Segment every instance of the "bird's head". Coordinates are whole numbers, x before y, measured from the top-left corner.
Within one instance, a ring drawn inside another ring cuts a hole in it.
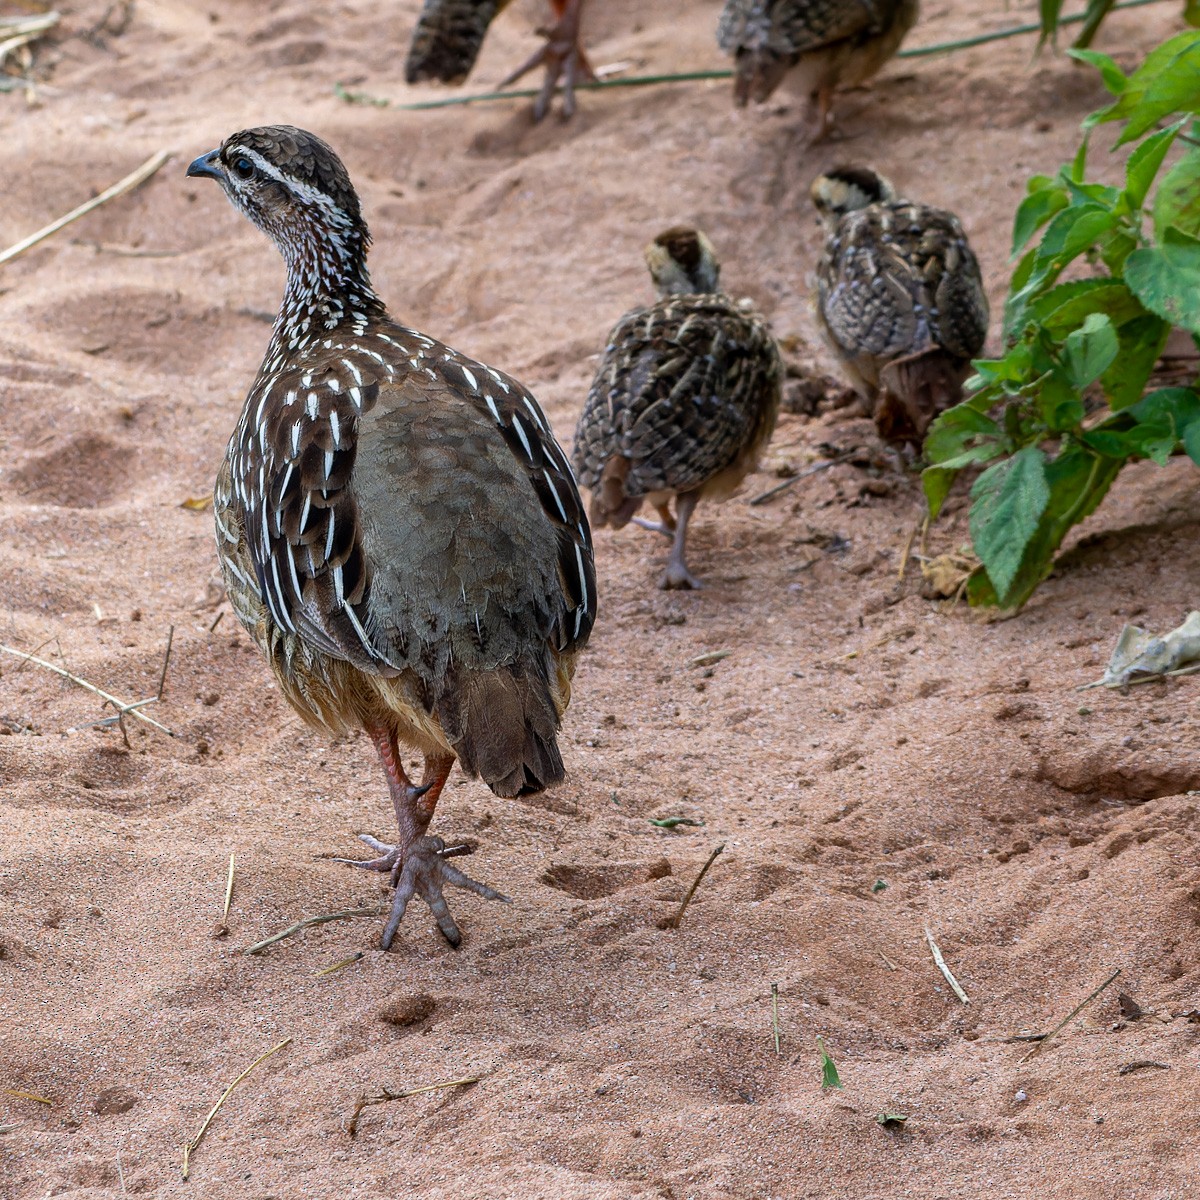
[[[219,182],[232,203],[276,242],[291,270],[302,265],[348,281],[365,274],[364,262],[370,234],[362,217],[359,200],[343,163],[329,145],[312,133],[289,125],[250,128],[230,135],[218,148],[196,158],[187,168],[187,176],[213,178]]]
[[[851,165],[836,167],[816,178],[810,188],[810,197],[828,228],[833,228],[844,215],[872,204],[889,202],[897,198],[895,188],[889,180],[871,168]]]
[[[719,290],[720,268],[712,245],[703,232],[690,227],[676,226],[661,233],[646,247],[645,258],[653,280],[660,295],[713,293]]]

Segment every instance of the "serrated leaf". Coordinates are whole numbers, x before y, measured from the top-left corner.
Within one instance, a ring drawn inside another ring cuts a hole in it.
[[[1194,333],[1200,333],[1200,241],[1172,226],[1167,226],[1160,245],[1140,248],[1129,255],[1125,265],[1125,279],[1130,289],[1148,310]]]
[[[1162,241],[1166,228],[1173,226],[1192,236],[1200,235],[1200,147],[1191,147],[1182,158],[1171,167],[1161,181],[1155,194],[1152,210],[1156,240]]]
[[[1067,336],[1063,353],[1063,364],[1069,383],[1080,393],[1102,375],[1114,361],[1119,348],[1118,336],[1107,313],[1093,313],[1084,320],[1082,327]]]
[[[1131,209],[1140,209],[1153,181],[1167,153],[1187,119],[1182,117],[1175,124],[1148,137],[1134,149],[1126,163],[1126,180],[1125,195]]]
[[[1146,311],[1121,280],[1093,278],[1058,285],[1037,298],[1029,307],[1030,316],[1041,323],[1052,336],[1060,338],[1080,326],[1091,313],[1104,312],[1118,326],[1141,315]]]
[[[1193,388],[1162,388],[1151,393],[1126,413],[1137,423],[1127,434],[1127,439],[1135,453],[1144,455],[1163,465],[1194,426],[1200,425],[1200,395]]]
[[[1136,140],[1165,117],[1175,113],[1195,111],[1200,105],[1200,34],[1186,31],[1153,50],[1143,64],[1130,78],[1116,106],[1127,124],[1117,142],[1117,146]]]
[[[1051,433],[1061,433],[1076,429],[1084,417],[1084,408],[1079,390],[1061,370],[1053,370],[1041,379],[1038,400],[1043,422]]]
[[[987,469],[976,481],[971,491],[972,501],[969,524],[973,544],[1001,603],[1007,603],[1009,593],[1027,549],[1050,498],[1045,471],[1047,458],[1038,446],[1026,446],[1011,457]]]
[[[1119,96],[1125,89],[1127,78],[1125,74],[1112,58],[1105,54],[1091,50],[1077,47],[1069,50],[1069,55],[1098,69],[1107,90],[1115,96]]]
[[[1185,431],[1182,441],[1184,450],[1194,463],[1200,466],[1200,422],[1192,422]]]
[[[1014,218],[1011,257],[1016,257],[1036,231],[1049,221],[1056,213],[1067,207],[1069,199],[1066,189],[1059,187],[1048,187],[1034,191],[1023,199]]]
[[[1155,314],[1144,314],[1118,326],[1117,333],[1120,343],[1120,350],[1114,361],[1101,377],[1101,385],[1113,411],[1118,412],[1136,403],[1141,399],[1151,372],[1160,355],[1170,331],[1170,325]]]

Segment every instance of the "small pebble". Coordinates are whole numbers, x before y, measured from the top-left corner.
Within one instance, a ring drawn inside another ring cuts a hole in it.
[[[1023,1090],[1018,1090],[1015,1094],[1014,1100],[1018,1103],[1024,1103],[1027,1099],[1027,1093]]]

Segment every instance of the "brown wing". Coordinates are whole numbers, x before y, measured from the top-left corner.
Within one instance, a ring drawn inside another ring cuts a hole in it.
[[[609,461],[620,456],[630,463],[622,481],[625,495],[633,498],[658,491],[689,491],[732,464],[747,445],[752,444],[777,408],[782,369],[773,337],[761,319],[744,312],[725,295],[671,296],[650,307],[629,313],[613,331],[584,408],[575,436],[574,460],[582,485],[595,490]]]
[[[410,667],[430,681],[442,679],[450,661],[484,670],[513,659],[539,637],[561,651],[583,646],[595,617],[595,589],[590,532],[565,459],[534,399],[518,383],[413,331],[390,326],[369,335],[348,347],[326,347],[320,371],[299,365],[255,388],[234,441],[230,466],[257,583],[273,620],[318,648],[374,673],[392,674]],[[261,468],[245,474],[249,439],[257,438]]]

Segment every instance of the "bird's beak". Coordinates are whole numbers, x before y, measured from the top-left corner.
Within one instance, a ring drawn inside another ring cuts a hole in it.
[[[190,177],[198,177],[205,176],[213,178],[220,182],[225,181],[225,173],[217,163],[219,150],[213,150],[198,157],[189,164],[186,174]]]

